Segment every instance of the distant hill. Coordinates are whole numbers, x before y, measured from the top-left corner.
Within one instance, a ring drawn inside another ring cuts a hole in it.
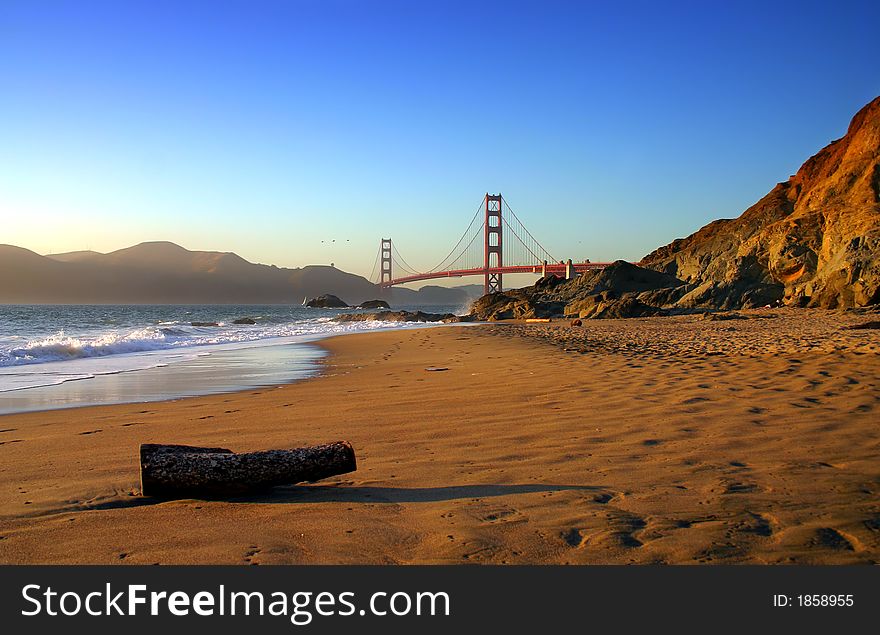
[[[79,251],[56,254],[51,254],[46,257],[62,262],[77,262],[105,256],[98,252],[87,250]]]
[[[252,263],[231,252],[190,251],[171,242],[147,242],[106,254],[90,251],[81,251],[43,256],[22,248],[9,245],[0,245],[0,303],[33,304],[166,304],[187,303],[200,304],[300,304],[305,296],[311,297],[327,293],[336,295],[354,304],[378,297],[377,287],[364,278],[329,266],[313,265],[292,269]],[[394,289],[392,302],[400,304],[449,304],[464,303],[476,294],[456,288],[431,287],[422,290]]]
[[[848,307],[880,303],[880,96],[861,109],[852,120],[845,136],[835,141],[807,160],[794,176],[781,183],[736,219],[718,219],[691,235],[656,250],[642,260],[641,265],[673,275],[694,286],[679,302],[680,306],[705,306],[727,308],[764,305],[779,301],[794,306]]]

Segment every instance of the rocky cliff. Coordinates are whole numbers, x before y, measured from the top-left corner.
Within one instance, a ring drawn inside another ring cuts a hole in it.
[[[692,289],[676,302],[679,307],[733,308],[759,306],[779,302],[795,306],[846,307],[880,303],[880,96],[856,113],[845,136],[829,145],[805,162],[795,175],[775,188],[736,219],[714,221],[690,236],[660,248],[645,257],[640,265],[672,275],[690,284]]]

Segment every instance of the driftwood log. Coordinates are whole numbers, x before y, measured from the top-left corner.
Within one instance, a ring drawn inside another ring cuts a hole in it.
[[[238,454],[227,449],[176,445],[144,444],[140,446],[141,495],[160,498],[213,497],[235,496],[261,491],[275,486],[314,481],[356,470],[356,459],[352,446],[346,440],[323,445],[285,450],[271,450]]]

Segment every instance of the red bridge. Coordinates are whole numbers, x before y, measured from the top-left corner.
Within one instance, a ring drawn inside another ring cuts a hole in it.
[[[390,238],[382,238],[371,278],[383,289],[396,285],[432,279],[480,275],[484,277],[484,293],[501,292],[503,274],[529,273],[570,278],[580,272],[603,268],[611,263],[586,261],[578,262],[555,260],[528,231],[501,195],[491,195],[487,193],[458,243],[440,263],[428,271],[419,271],[407,264]],[[379,274],[376,279],[376,267],[381,264]]]

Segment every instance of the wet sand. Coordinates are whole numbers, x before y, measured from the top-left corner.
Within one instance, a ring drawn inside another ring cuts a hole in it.
[[[585,322],[582,328],[563,323],[460,326],[342,336],[322,343],[329,351],[320,377],[285,386],[167,402],[86,408],[0,416],[0,563],[823,563],[874,563],[880,558],[880,330],[844,328],[878,318],[874,315],[821,311],[742,311],[736,319],[709,321],[697,316]],[[280,488],[265,496],[225,501],[186,500],[156,503],[138,496],[137,446],[143,442],[217,445],[240,451],[316,443],[349,439],[358,453],[359,471],[318,484]]]

